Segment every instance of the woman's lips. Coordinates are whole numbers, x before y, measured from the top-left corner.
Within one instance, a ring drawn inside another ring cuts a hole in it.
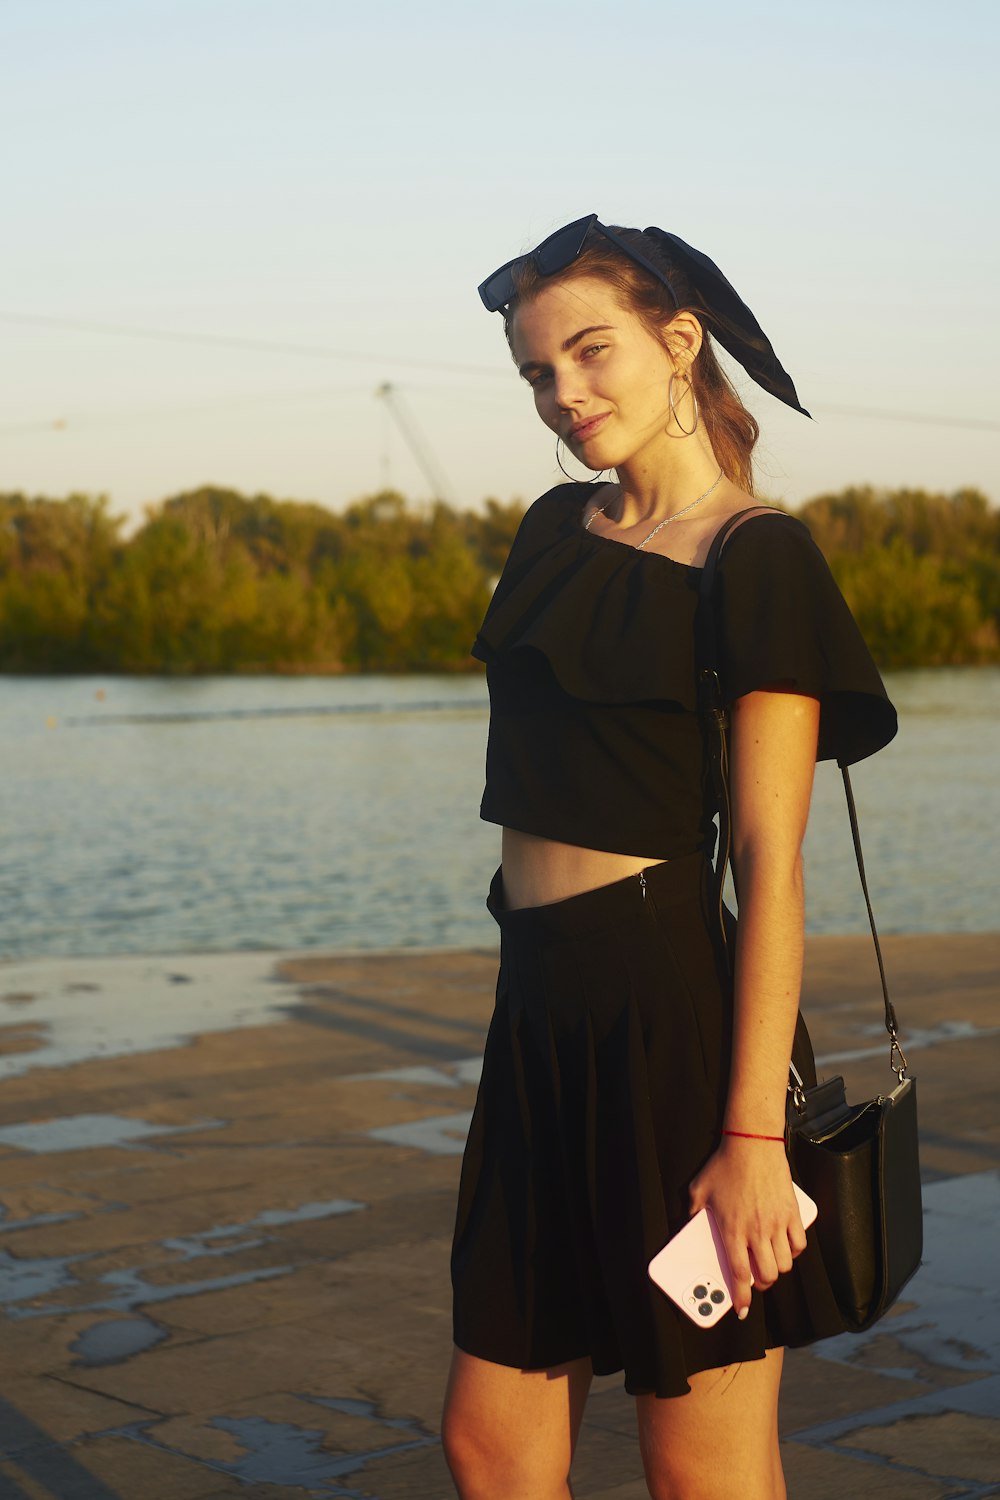
[[[595,434],[603,425],[611,413],[604,413],[579,424],[570,429],[569,437],[576,441],[584,441]]]

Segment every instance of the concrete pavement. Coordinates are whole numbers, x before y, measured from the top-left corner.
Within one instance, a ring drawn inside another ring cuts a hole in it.
[[[436,1432],[451,1343],[447,1261],[457,1174],[495,982],[495,953],[480,951],[327,956],[227,955],[0,964],[0,1500],[219,1500],[229,1496],[444,1500],[452,1493]],[[785,1462],[792,1499],[977,1500],[1000,1492],[1000,1126],[995,1103],[1000,1060],[1000,936],[887,937],[886,963],[920,1097],[927,1222],[926,1262],[894,1312],[874,1330],[788,1354],[782,1416]],[[844,1071],[854,1098],[884,1086],[888,1076],[874,961],[868,939],[821,937],[808,941],[805,1007],[824,1072]],[[632,1404],[615,1376],[594,1383],[574,1471],[575,1494],[595,1500],[643,1500]]]

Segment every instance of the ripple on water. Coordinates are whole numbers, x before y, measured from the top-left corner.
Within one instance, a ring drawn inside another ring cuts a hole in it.
[[[499,854],[499,830],[478,820],[487,727],[484,684],[479,677],[292,679],[0,679],[0,825],[6,831],[0,851],[0,956],[50,955],[494,945],[496,932],[482,902]],[[1000,801],[990,730],[1000,706],[1000,668],[889,674],[887,684],[900,712],[900,734],[887,749],[856,767],[853,775],[878,920],[885,931],[990,930],[996,926],[995,893],[975,872],[991,868]],[[819,768],[806,847],[807,925],[812,932],[866,930],[839,774],[826,763]]]

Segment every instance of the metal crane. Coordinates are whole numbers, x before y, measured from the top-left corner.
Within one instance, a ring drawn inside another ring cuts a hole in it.
[[[432,498],[443,500],[454,507],[455,501],[450,484],[422,436],[397,387],[388,381],[378,386],[375,392],[376,397],[382,399],[401,433],[430,487]]]

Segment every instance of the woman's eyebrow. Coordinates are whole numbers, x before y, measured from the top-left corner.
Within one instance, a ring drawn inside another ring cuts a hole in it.
[[[577,344],[581,339],[590,334],[596,332],[612,330],[614,325],[591,325],[580,330],[565,340],[561,346],[562,352],[567,352]],[[519,366],[519,374],[523,376],[528,369],[539,368],[543,362],[535,360],[530,360]]]

